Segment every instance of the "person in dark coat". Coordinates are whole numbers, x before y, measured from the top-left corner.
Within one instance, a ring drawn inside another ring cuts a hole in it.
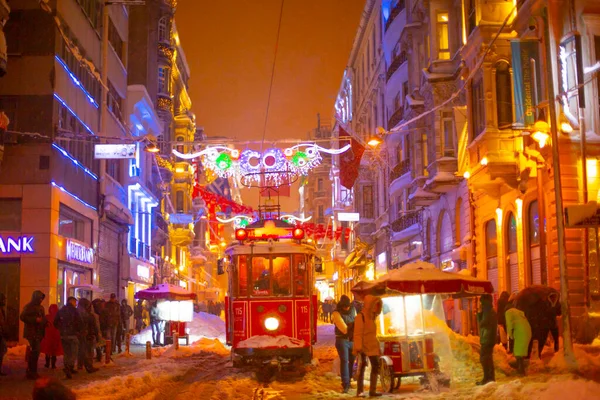
[[[500,296],[497,303],[497,313],[499,330],[502,329],[504,330],[504,333],[500,335],[501,342],[504,348],[508,350],[508,341],[503,339],[508,339],[506,327],[506,322],[505,313],[509,298],[509,294],[507,291],[503,291]]]
[[[495,380],[495,373],[493,359],[493,350],[496,343],[498,320],[497,315],[493,308],[493,300],[491,295],[486,294],[481,296],[480,302],[481,304],[481,312],[477,313],[477,318],[479,327],[480,345],[481,345],[480,354],[480,360],[483,370],[483,379],[476,384],[479,385],[484,385]]]
[[[342,383],[342,393],[348,393],[350,388],[350,378],[352,373],[355,357],[352,352],[353,348],[353,340],[354,322],[356,313],[351,304],[348,296],[342,295],[332,315],[332,319],[335,327],[335,338],[336,336],[335,346],[340,359],[340,371]]]
[[[103,336],[104,336],[105,340],[111,340],[111,352],[114,353],[116,352],[117,344],[117,333],[120,322],[121,317],[120,306],[115,293],[111,293],[109,301],[105,303],[102,319],[104,320],[105,328]]]
[[[2,293],[0,293],[0,376],[6,376],[6,374],[2,372],[3,357],[7,352],[7,347],[5,335],[7,330],[6,327],[6,318],[4,309],[6,305],[6,296]]]
[[[30,350],[26,375],[27,379],[35,380],[39,378],[37,371],[41,342],[45,334],[46,319],[45,314],[45,310],[42,304],[46,294],[36,289],[32,295],[32,299],[23,309],[20,316],[20,320],[24,323],[24,338],[29,341]]]
[[[96,299],[92,301],[92,305],[93,315],[96,321],[96,325],[98,330],[98,338],[95,343],[96,356],[96,360],[100,363],[102,356],[102,348],[105,344],[104,339],[102,333],[104,329],[102,318],[105,301],[101,299]]]
[[[71,379],[73,373],[78,373],[75,369],[75,360],[77,359],[79,350],[79,338],[83,328],[83,322],[77,308],[77,299],[74,297],[68,297],[66,305],[61,308],[54,319],[54,325],[60,332],[64,355],[63,362],[65,375],[67,379]]]
[[[380,343],[377,337],[377,324],[376,320],[383,309],[383,304],[381,298],[376,296],[366,295],[364,302],[364,306],[360,314],[355,318],[354,335],[354,344],[353,353],[361,357],[360,370],[358,371],[357,386],[357,396],[361,398],[364,388],[364,377],[368,357],[371,367],[369,397],[379,397],[383,395],[376,391],[380,365],[379,358],[381,355],[381,348]]]
[[[41,352],[45,354],[45,367],[55,369],[56,367],[56,358],[63,355],[63,351],[61,342],[60,333],[56,327],[54,327],[53,322],[59,310],[57,303],[49,306],[48,315],[46,316],[47,324],[45,330],[45,335],[41,343]]]
[[[120,332],[121,332],[121,342],[124,343],[126,339],[126,335],[129,333],[130,327],[130,320],[133,313],[133,309],[128,304],[126,299],[121,300],[121,324],[122,328]]]
[[[94,343],[98,340],[99,334],[95,318],[93,314],[91,302],[85,298],[79,299],[78,311],[82,321],[82,328],[79,335],[78,370],[85,368],[88,373],[92,373],[99,370],[93,366],[93,361]]]
[[[134,308],[134,311],[135,329],[138,334],[143,328],[143,302],[142,300],[138,300],[138,301]]]

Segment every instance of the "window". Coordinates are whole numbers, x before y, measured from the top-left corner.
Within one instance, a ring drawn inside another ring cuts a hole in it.
[[[498,252],[497,245],[497,240],[496,221],[493,219],[488,221],[485,225],[485,242],[487,266],[488,271],[493,270],[497,270],[498,266],[497,257]],[[488,273],[488,279],[490,279],[489,272]]]
[[[248,275],[247,256],[242,255],[237,257],[237,267],[236,274],[237,272],[238,290],[238,296],[248,296]]]
[[[317,191],[321,192],[322,190],[323,192],[323,180],[322,178],[318,178],[317,183]]]
[[[179,213],[183,213],[184,211],[184,195],[183,191],[180,190],[176,192],[176,211]]]
[[[324,218],[324,207],[323,205],[319,205],[318,208],[318,220],[319,222],[323,222]]]
[[[11,128],[16,130],[17,123],[17,112],[18,96],[0,96],[0,111],[5,113],[9,120],[9,125]],[[1,135],[0,134],[0,144],[5,136]]]
[[[446,60],[450,59],[449,45],[448,28],[448,12],[444,11],[445,12],[437,12],[437,35],[438,55],[438,59],[442,60]]]
[[[59,235],[67,238],[71,238],[89,244],[89,238],[86,238],[86,225],[91,228],[91,221],[70,208],[60,203],[59,214],[59,227],[58,231]]]
[[[108,35],[108,39],[120,60],[125,64],[125,55],[126,57],[125,49],[125,45],[119,33],[111,19],[109,19]]]
[[[305,256],[301,254],[293,254],[293,264],[295,267],[294,283],[295,291],[295,295],[299,296],[303,296],[308,295],[309,291],[308,284],[308,268]]]
[[[122,115],[123,105],[124,101],[110,81],[108,81],[108,87],[107,102],[108,108],[118,120],[119,122],[123,122],[123,113]]]
[[[169,94],[171,90],[170,68],[166,67],[161,67],[159,68],[158,79],[158,93],[163,94]]]
[[[540,225],[538,205],[538,201],[532,201],[529,207],[529,226],[528,224],[529,232],[529,242],[530,246],[540,245]]]
[[[271,290],[271,275],[269,263],[269,259],[266,257],[251,257],[251,263],[252,295],[259,296],[264,295],[269,295]]]
[[[109,175],[118,182],[120,182],[121,176],[121,160],[113,159],[109,159],[107,160],[106,161],[106,173]]]
[[[467,0],[468,6],[467,8],[466,6],[467,16],[467,35],[471,35],[470,34],[476,27],[477,19],[477,9],[476,2],[479,0]]]
[[[178,144],[177,147],[177,151],[181,153],[185,153],[184,146],[183,144]],[[180,136],[177,136],[176,141],[178,142],[182,142],[184,141],[184,137]]]
[[[441,114],[441,126],[443,134],[443,153],[445,157],[455,157],[454,123],[453,118],[452,112],[448,111],[443,111]]]
[[[498,128],[502,129],[511,128],[513,121],[513,110],[512,89],[512,85],[510,69],[508,62],[502,61],[496,64],[496,98],[497,108]]]
[[[408,94],[409,90],[408,81],[404,81],[402,85],[402,92],[404,99],[408,96],[409,92]]]
[[[158,26],[158,38],[159,42],[163,42],[170,43],[170,30],[169,17],[167,16],[163,16],[163,17],[159,19]]]
[[[565,93],[562,97],[562,103],[565,114],[573,120],[577,120],[579,116],[579,107],[578,96],[580,92],[577,87],[579,82],[578,72],[582,72],[583,65],[578,65],[578,58],[581,62],[582,55],[577,53],[577,49],[581,49],[580,40],[580,36],[572,36],[561,43],[559,49],[559,53],[561,68],[561,91]]]
[[[471,109],[472,129],[472,139],[476,138],[485,128],[485,115],[484,98],[482,78],[480,78],[472,82],[471,95],[472,105]]]
[[[594,36],[595,55],[596,61],[600,62],[600,36]],[[596,78],[597,84],[597,91],[598,91],[597,95],[599,102],[599,106],[600,104],[600,74],[597,74]]]
[[[542,284],[542,268],[540,230],[539,206],[537,200],[530,202],[528,216],[528,233],[530,250],[529,248],[529,256],[530,266],[529,264],[530,282],[533,284]]]
[[[517,226],[515,217],[513,213],[509,213],[507,220],[507,253],[509,254],[517,252]]]
[[[365,218],[373,218],[374,214],[373,193],[373,186],[368,185],[363,187],[363,214]]]
[[[21,231],[22,205],[22,200],[18,199],[2,198],[0,201],[0,231],[19,232]]]
[[[83,12],[86,16],[94,28],[97,29],[101,27],[102,23],[102,0],[77,0],[77,3],[80,5]]]
[[[512,294],[519,290],[519,272],[517,248],[517,226],[516,219],[513,213],[511,211],[507,216],[505,235],[505,244],[507,260],[507,268],[508,286]]]
[[[273,282],[273,295],[278,296],[287,296],[291,294],[291,273],[290,256],[279,256],[272,258]]]

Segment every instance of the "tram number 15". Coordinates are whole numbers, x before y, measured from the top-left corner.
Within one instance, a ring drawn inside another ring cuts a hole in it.
[[[309,310],[308,306],[301,306],[300,309],[301,313],[306,314],[308,314]]]

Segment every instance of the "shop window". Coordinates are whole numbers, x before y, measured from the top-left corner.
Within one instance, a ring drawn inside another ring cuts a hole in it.
[[[513,121],[513,110],[512,87],[510,68],[509,62],[502,61],[496,64],[496,99],[498,126],[499,129],[511,128]]]
[[[442,254],[449,252],[452,250],[454,244],[453,239],[451,221],[449,215],[446,211],[442,211],[439,221],[440,223],[438,237],[438,242],[439,246],[438,251]]]
[[[498,262],[497,258],[498,254],[497,243],[497,232],[495,219],[491,219],[485,225],[485,240],[486,258],[487,278],[493,285],[495,290],[498,291]]]
[[[273,282],[273,295],[278,296],[287,296],[291,294],[291,277],[290,256],[280,256],[272,258]]]
[[[89,237],[86,241],[86,225],[91,230],[91,220],[88,219],[65,205],[61,204],[59,211],[59,227],[58,232],[60,236],[77,240],[89,244]]]
[[[20,288],[21,270],[19,261],[9,260],[0,260],[0,290],[6,297],[6,304],[4,309],[5,315],[5,324],[3,327],[3,335],[5,340],[11,342],[17,342],[19,339],[19,329],[20,323],[19,319],[20,311]]]
[[[508,286],[511,293],[517,292],[519,288],[519,273],[517,247],[517,225],[515,216],[512,212],[507,215],[506,222],[505,236],[506,245]]]
[[[295,291],[295,295],[300,296],[304,296],[308,294],[310,290],[308,287],[308,270],[305,256],[300,254],[293,254],[293,264],[295,267],[294,283]]]
[[[541,246],[540,231],[539,205],[537,200],[530,203],[528,211],[528,229],[529,247],[530,275],[532,284],[542,284]]]
[[[251,262],[252,295],[257,296],[266,296],[270,295],[271,291],[271,273],[269,263],[269,259],[265,257],[252,257]]]
[[[445,11],[437,13],[437,35],[438,55],[438,59],[442,60],[446,60],[450,59],[449,45],[448,28],[448,12]]]
[[[22,199],[14,199],[4,198],[0,200],[0,231],[21,232],[22,207]]]

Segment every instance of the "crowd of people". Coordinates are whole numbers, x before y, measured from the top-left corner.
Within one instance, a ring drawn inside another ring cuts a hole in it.
[[[121,353],[126,334],[130,332],[129,322],[135,311],[123,300],[119,303],[115,294],[111,294],[109,300],[96,299],[92,301],[85,298],[77,299],[73,297],[68,297],[65,304],[60,310],[57,304],[50,305],[47,313],[42,303],[46,296],[43,292],[36,290],[33,294],[31,300],[22,310],[20,318],[24,325],[23,336],[28,342],[26,379],[39,379],[38,364],[41,353],[45,356],[45,368],[56,369],[57,358],[62,356],[64,373],[67,379],[72,379],[73,375],[84,369],[91,374],[98,370],[93,366],[94,352],[99,362],[107,340],[111,343],[111,353]],[[0,375],[6,375],[2,370],[2,361],[7,349],[6,338],[3,333],[11,329],[4,314],[5,296],[0,293]],[[139,322],[136,318],[136,328]]]

